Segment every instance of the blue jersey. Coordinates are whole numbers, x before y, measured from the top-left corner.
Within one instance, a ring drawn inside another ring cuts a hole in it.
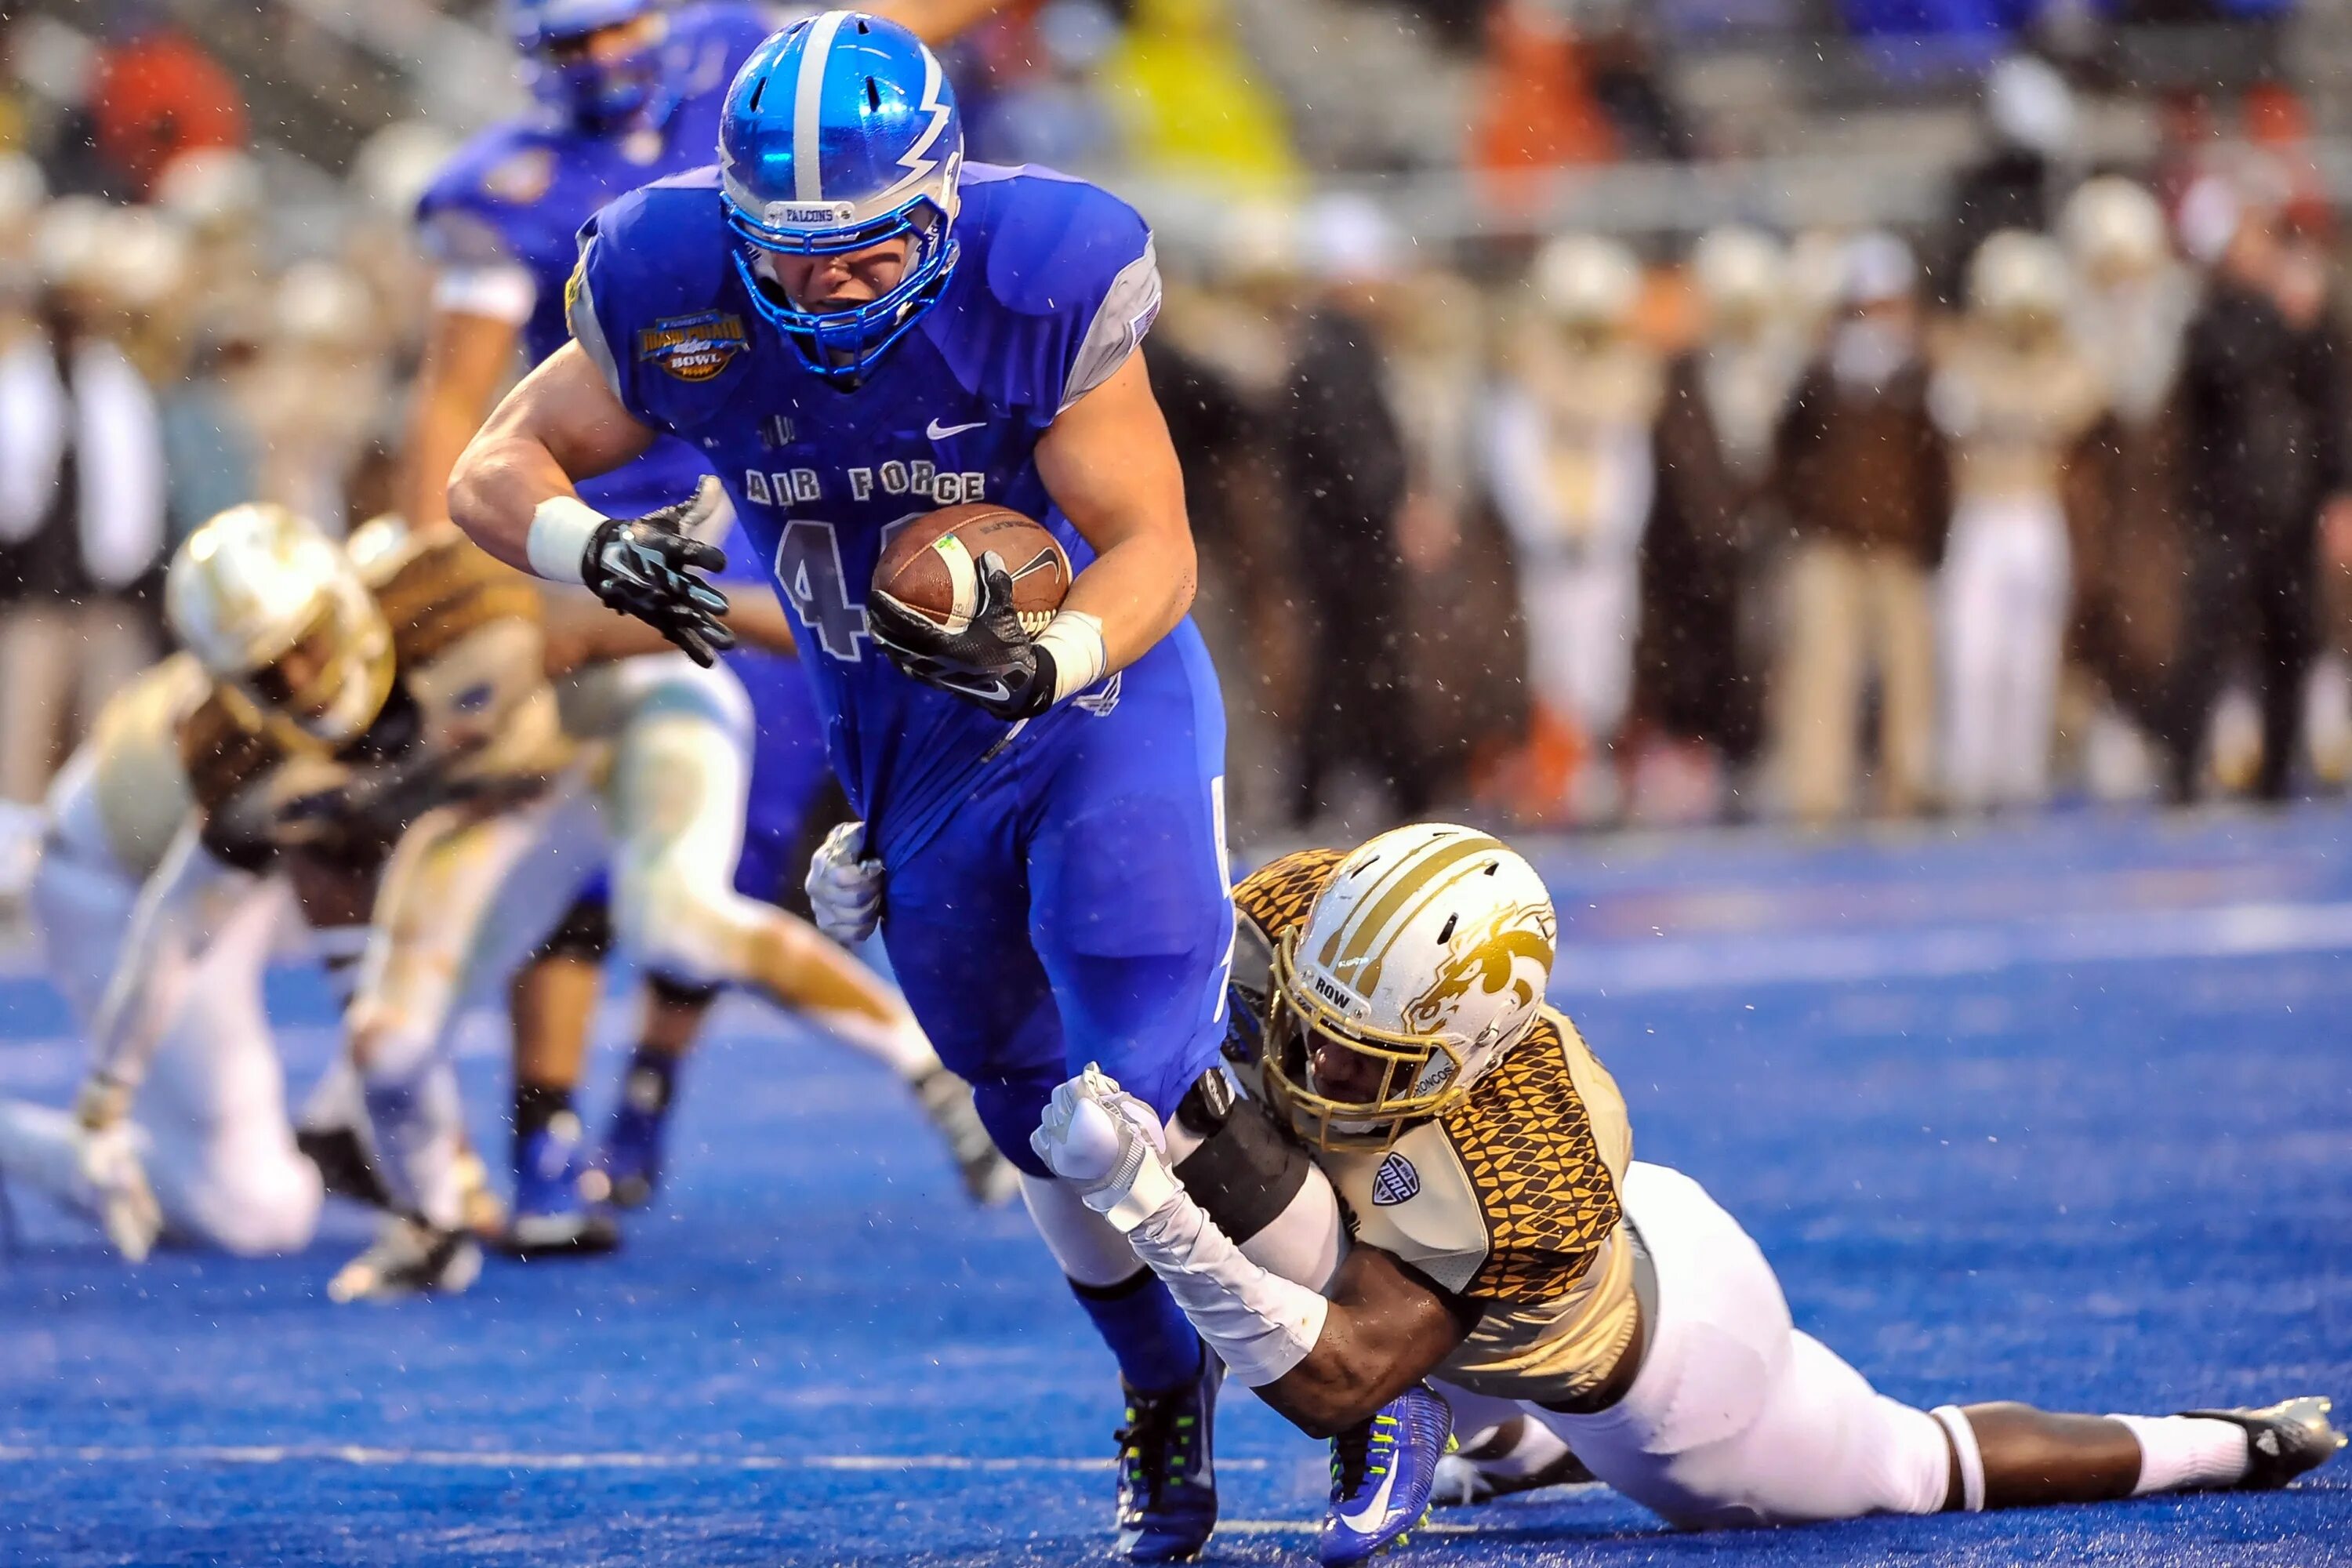
[[[675,105],[660,124],[609,135],[585,134],[549,110],[491,126],[469,142],[437,175],[419,202],[418,216],[427,252],[445,268],[517,266],[528,273],[534,289],[531,311],[521,331],[530,363],[542,362],[566,342],[562,290],[576,260],[578,231],[605,204],[636,186],[709,162],[727,89],[744,60],[773,29],[771,13],[748,4],[711,4],[686,7],[669,15],[662,69],[665,93]],[[591,504],[615,515],[638,515],[683,498],[707,468],[692,447],[665,440],[635,463],[580,488]]]
[[[826,723],[835,769],[869,827],[868,847],[888,864],[924,843],[996,755],[1044,754],[1117,704],[1118,677],[1014,730],[971,703],[905,677],[870,640],[863,604],[887,531],[942,505],[987,500],[1041,521],[1082,571],[1094,554],[1047,496],[1034,459],[1038,440],[1063,408],[1109,376],[1135,350],[1159,307],[1159,282],[1149,229],[1134,210],[1095,186],[1045,171],[967,164],[960,178],[959,262],[937,301],[854,392],[826,382],[755,312],[732,258],[741,242],[727,228],[715,169],[673,176],[612,204],[587,228],[571,292],[571,329],[628,410],[649,426],[695,443],[727,487],[793,617]],[[1199,647],[1188,623],[1125,673],[1127,683],[1190,680],[1179,668]]]

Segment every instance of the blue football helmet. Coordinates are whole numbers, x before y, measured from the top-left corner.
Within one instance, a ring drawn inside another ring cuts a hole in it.
[[[582,130],[597,135],[637,125],[659,123],[676,101],[667,89],[659,37],[619,58],[597,59],[576,48],[564,59],[557,56],[598,30],[635,21],[662,10],[660,0],[509,0],[511,29],[516,45],[530,63],[530,83],[536,97]]]
[[[957,102],[937,58],[911,31],[882,17],[835,10],[795,24],[765,42],[749,59],[730,89],[720,123],[719,160],[729,226],[748,243],[735,263],[756,308],[822,375],[856,384],[939,296],[960,254],[952,234],[964,144]],[[912,252],[899,283],[868,304],[831,310],[804,310],[764,270],[761,252],[835,257],[901,237],[911,239]]]

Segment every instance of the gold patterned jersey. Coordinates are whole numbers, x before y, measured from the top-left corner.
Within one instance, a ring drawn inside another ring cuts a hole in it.
[[[1632,1134],[1621,1091],[1568,1018],[1547,1007],[1533,1029],[1455,1104],[1435,1118],[1408,1126],[1387,1149],[1328,1151],[1315,1154],[1349,1207],[1357,1240],[1394,1254],[1440,1288],[1480,1304],[1480,1323],[1440,1369],[1445,1377],[1481,1393],[1557,1404],[1575,1399],[1603,1382],[1636,1330],[1632,1248],[1622,1237],[1619,1184],[1632,1153]],[[1321,849],[1286,856],[1256,871],[1235,889],[1237,1006],[1255,1009],[1241,1029],[1263,1031],[1274,946],[1302,921],[1344,856]],[[1239,1033],[1240,1054],[1246,1058],[1255,1036]]]
[[[573,754],[545,675],[539,599],[532,584],[451,530],[426,534],[382,519],[357,532],[348,547],[392,627],[395,671],[392,694],[370,729],[345,747],[330,748],[216,686],[180,727],[180,752],[208,848],[233,863],[250,866],[295,843],[320,846],[344,858],[378,856],[414,816],[435,805],[470,795],[530,793],[569,763]],[[371,800],[368,810],[349,810],[348,801]]]

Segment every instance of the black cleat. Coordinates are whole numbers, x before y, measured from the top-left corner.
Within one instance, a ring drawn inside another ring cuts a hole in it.
[[[369,1157],[362,1138],[353,1127],[346,1126],[299,1127],[295,1134],[296,1149],[320,1170],[325,1192],[383,1210],[394,1208],[394,1200]]]
[[[1213,1529],[1219,1510],[1213,1459],[1214,1406],[1224,1367],[1203,1345],[1201,1372],[1187,1384],[1163,1394],[1148,1395],[1126,1387],[1126,1421],[1117,1435],[1119,1449],[1116,1524],[1118,1553],[1132,1562],[1186,1562],[1200,1554]]]
[[[482,1261],[480,1247],[467,1231],[443,1231],[413,1218],[388,1215],[373,1245],[337,1273],[327,1289],[330,1299],[339,1303],[364,1300],[389,1301],[423,1294],[458,1294],[469,1289],[478,1276]]]
[[[2265,1408],[2203,1409],[2179,1413],[2185,1417],[2225,1421],[2241,1426],[2247,1432],[2249,1469],[2231,1490],[2277,1490],[2332,1458],[2347,1443],[2347,1436],[2331,1425],[2332,1401],[2324,1396],[2307,1395],[2292,1398]]]

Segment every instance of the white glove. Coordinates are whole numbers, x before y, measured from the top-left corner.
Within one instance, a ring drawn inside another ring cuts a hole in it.
[[[846,946],[860,942],[872,934],[878,922],[885,871],[879,860],[864,858],[865,823],[855,821],[839,825],[829,833],[813,857],[803,885],[818,928],[824,935]]]
[[[79,1174],[89,1187],[109,1240],[128,1261],[140,1263],[149,1256],[163,1229],[163,1216],[137,1152],[131,1124],[119,1120],[101,1127],[83,1130],[77,1151]]]
[[[1164,1130],[1151,1107],[1122,1090],[1117,1082],[1090,1063],[1083,1073],[1056,1088],[1029,1143],[1054,1173],[1076,1188],[1088,1206],[1104,1215],[1123,1233],[1131,1231],[1184,1189],[1167,1163]]]

